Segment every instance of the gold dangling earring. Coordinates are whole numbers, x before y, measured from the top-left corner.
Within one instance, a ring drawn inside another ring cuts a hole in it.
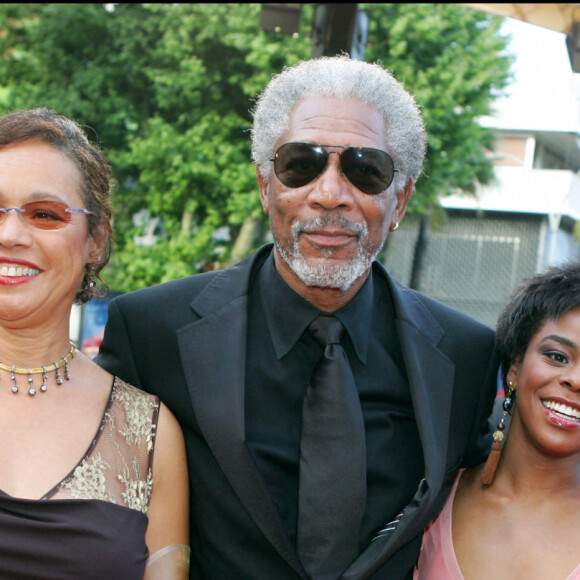
[[[390,229],[391,232],[395,232],[399,227],[399,223],[398,222],[394,222],[394,224]]]
[[[483,485],[490,485],[493,481],[501,455],[504,437],[505,423],[506,417],[511,414],[514,400],[514,391],[512,382],[508,381],[507,386],[507,390],[505,399],[503,403],[503,413],[501,418],[493,435],[493,441],[491,450],[480,477],[480,483]]]

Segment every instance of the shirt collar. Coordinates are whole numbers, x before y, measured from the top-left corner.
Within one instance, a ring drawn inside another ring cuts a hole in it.
[[[262,302],[267,328],[271,337],[277,358],[280,359],[288,353],[298,341],[304,331],[321,311],[294,291],[282,278],[276,270],[272,252],[258,274],[258,284],[262,297]],[[372,323],[372,307],[374,300],[374,287],[371,273],[361,289],[351,301],[333,314],[342,322],[349,336],[356,354],[362,364],[366,363]]]
[[[373,325],[373,307],[375,294],[372,269],[370,273],[362,287],[352,300],[333,314],[342,322],[347,331],[351,340],[354,350],[359,360],[366,365],[367,356]]]

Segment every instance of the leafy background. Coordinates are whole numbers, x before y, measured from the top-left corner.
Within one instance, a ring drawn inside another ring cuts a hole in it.
[[[255,99],[274,73],[311,55],[314,4],[303,4],[298,37],[259,31],[260,4],[49,4],[0,4],[0,113],[43,105],[71,117],[89,128],[89,136],[101,145],[111,161],[117,182],[114,194],[115,253],[104,274],[113,290],[124,292],[230,264],[242,258],[269,239],[268,224],[261,210],[250,153],[251,110]],[[499,33],[501,19],[455,4],[370,4],[360,4],[370,21],[365,61],[380,61],[400,79],[421,104],[429,136],[427,160],[409,211],[430,220],[436,214],[438,197],[459,190],[470,192],[492,178],[492,166],[485,153],[493,148],[492,132],[477,123],[511,80],[509,72],[513,57],[505,51],[509,39]]]

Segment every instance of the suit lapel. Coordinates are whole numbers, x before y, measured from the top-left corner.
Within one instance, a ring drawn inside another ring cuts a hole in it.
[[[417,421],[417,425],[425,459],[425,479],[430,488],[438,489],[444,479],[448,444],[448,429],[455,371],[455,365],[437,348],[444,335],[444,331],[424,305],[413,292],[390,279],[397,320],[397,325]]]
[[[253,258],[217,275],[191,305],[201,319],[177,331],[183,366],[198,423],[210,448],[238,496],[256,523],[280,554],[299,575],[302,568],[264,484],[251,458],[245,442],[244,401],[244,382],[246,349],[247,295],[251,270],[256,262],[268,255],[270,248],[266,247]],[[403,352],[425,460],[425,477],[394,531],[375,539],[343,575],[344,580],[365,579],[392,554],[414,536],[442,483],[447,449],[447,426],[450,409],[454,370],[452,363],[438,350],[437,345],[443,335],[443,331],[415,295],[395,282],[385,272],[394,300],[398,330]]]
[[[415,536],[418,530],[425,526],[422,522],[442,484],[445,472],[448,438],[447,426],[449,419],[454,373],[454,365],[438,350],[437,345],[445,333],[412,292],[396,283],[385,271],[393,297],[397,320],[397,327],[405,362],[425,463],[425,478],[421,481],[413,498],[404,511],[399,523],[376,538],[342,576],[344,580],[365,579],[402,546]]]
[[[300,573],[302,568],[292,547],[281,520],[251,457],[245,441],[244,388],[246,356],[247,294],[250,274],[255,262],[270,252],[263,250],[252,261],[248,260],[229,270],[218,274],[191,305],[201,319],[181,329],[177,332],[182,362],[196,417],[209,447],[239,498],[258,526],[284,559]]]

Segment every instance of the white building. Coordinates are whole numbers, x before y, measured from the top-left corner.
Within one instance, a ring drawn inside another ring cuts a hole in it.
[[[423,292],[466,313],[493,327],[502,306],[517,283],[550,265],[580,256],[580,245],[574,237],[574,228],[580,217],[580,131],[577,75],[572,73],[565,45],[565,35],[506,18],[506,27],[518,29],[512,44],[524,41],[525,48],[517,46],[516,81],[507,97],[498,100],[493,116],[482,119],[481,123],[493,129],[496,136],[494,153],[495,182],[478,190],[475,196],[459,195],[442,198],[440,202],[447,215],[443,225],[431,228],[418,287]],[[390,272],[405,284],[409,284],[419,221],[406,218],[397,234],[389,240],[386,259]]]

